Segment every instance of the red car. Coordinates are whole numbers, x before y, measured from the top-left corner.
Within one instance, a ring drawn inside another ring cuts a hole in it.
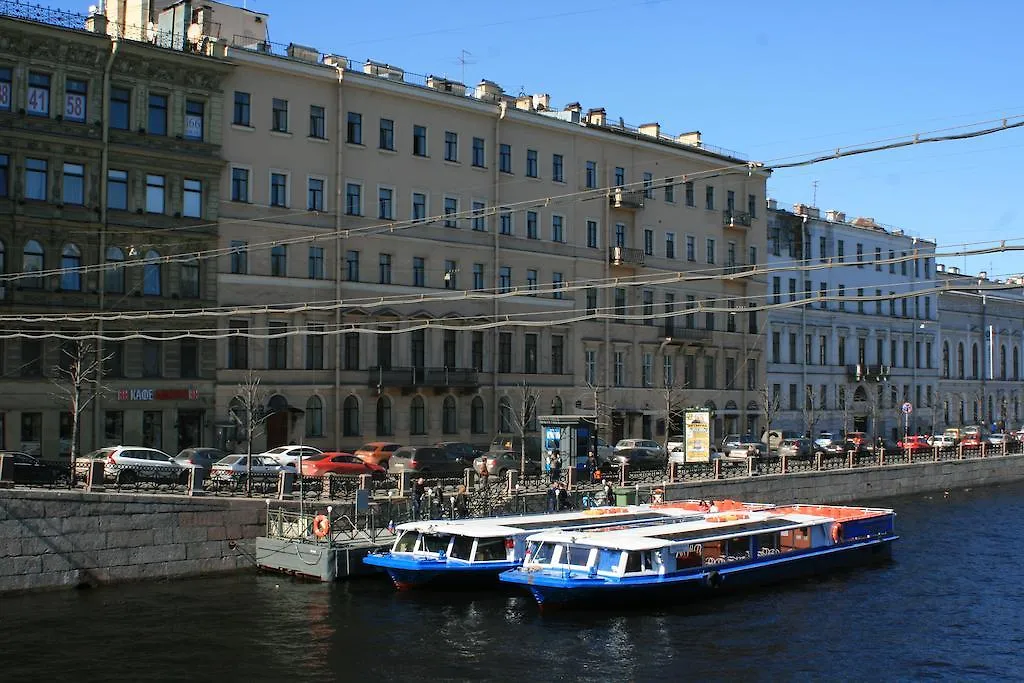
[[[905,440],[898,442],[898,446],[901,450],[906,451],[908,450],[912,453],[922,452],[932,450],[925,436],[919,436],[913,435],[905,437]]]
[[[967,449],[973,449],[980,448],[982,444],[981,434],[973,432],[963,436],[960,442],[960,447]]]
[[[383,467],[363,460],[352,454],[339,452],[328,452],[315,456],[304,458],[302,462],[302,473],[306,476],[322,476],[328,474],[351,475],[358,475],[369,474],[375,479],[383,479],[386,471]]]

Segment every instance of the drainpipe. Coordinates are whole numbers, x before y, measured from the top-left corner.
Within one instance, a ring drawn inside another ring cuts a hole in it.
[[[111,36],[111,50],[103,72],[101,129],[102,128],[101,164],[99,180],[100,195],[99,218],[100,226],[98,263],[105,263],[107,220],[107,178],[109,166],[109,140],[110,78],[112,66],[120,46],[120,40],[115,36]],[[100,435],[102,424],[102,396],[101,389],[102,373],[98,368],[94,390],[92,450],[99,448],[101,443]],[[101,315],[105,305],[105,271],[101,269],[97,272],[98,308]],[[103,341],[104,325],[101,318],[97,323],[96,358],[99,363],[104,356]]]
[[[611,377],[610,373],[612,353],[611,347],[610,320],[607,303],[614,297],[614,288],[602,287],[598,300],[599,305],[603,310],[604,317],[603,324],[604,351],[603,378],[602,382],[604,387],[606,407],[608,413],[606,441],[611,442],[614,431],[614,422],[610,397]],[[602,272],[603,281],[606,285],[611,279],[610,266],[611,247],[613,242],[613,229],[610,218],[610,193],[615,190],[607,190],[604,197],[602,209],[602,222],[605,226],[606,241]],[[595,413],[596,431],[600,437],[600,420],[598,400],[598,393],[595,391]],[[607,158],[603,156],[601,162],[601,169],[607,169]]]
[[[493,256],[492,275],[492,285],[494,294],[498,292],[498,277],[500,253],[500,178],[500,123],[507,113],[507,104],[504,100],[499,103],[497,116],[494,123],[494,162],[492,166],[493,204],[498,220],[498,225],[492,224]],[[497,356],[499,348],[500,328],[496,326],[492,332],[492,349],[495,356],[492,360],[491,386],[492,392],[492,414],[494,418],[495,434],[500,426],[500,412],[498,406],[498,360]],[[497,321],[500,308],[500,298],[496,296],[492,298],[492,310],[493,320]]]
[[[341,235],[342,226],[343,144],[343,102],[342,91],[344,68],[336,65],[337,79],[337,92],[336,143],[337,148],[335,178],[335,302],[335,332],[334,393],[334,426],[335,444],[339,443],[342,433],[342,399],[341,378],[342,344],[344,340],[341,332],[342,314],[339,304],[342,296],[342,279],[343,241]]]

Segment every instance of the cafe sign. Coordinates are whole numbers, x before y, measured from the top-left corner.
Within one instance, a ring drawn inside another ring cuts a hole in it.
[[[194,385],[186,388],[164,389],[141,388],[129,389],[122,388],[117,391],[117,401],[160,401],[183,400],[198,400],[199,396],[199,390]]]

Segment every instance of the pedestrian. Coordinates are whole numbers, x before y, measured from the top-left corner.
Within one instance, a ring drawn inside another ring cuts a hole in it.
[[[597,470],[598,465],[596,456],[593,450],[589,450],[587,458],[587,467],[591,482],[593,483],[595,480],[595,474]]]
[[[614,492],[613,487],[611,481],[605,480],[603,489],[602,493],[604,501],[604,506],[609,506],[613,505],[614,497]]]
[[[412,519],[416,520],[420,519],[420,513],[423,500],[426,492],[425,481],[423,477],[420,477],[414,482],[411,499],[412,511]]]
[[[553,481],[547,492],[547,512],[556,512],[557,496],[556,492],[557,488],[557,484]]]
[[[569,508],[568,499],[568,493],[563,483],[558,481],[555,485],[554,493],[555,497],[555,512],[567,509]]]
[[[562,465],[559,450],[556,449],[552,451],[550,459],[550,478],[551,482],[556,482],[560,480],[561,469]]]
[[[468,516],[468,499],[465,485],[460,484],[457,488],[456,494],[453,498],[452,505],[455,516],[460,519]]]

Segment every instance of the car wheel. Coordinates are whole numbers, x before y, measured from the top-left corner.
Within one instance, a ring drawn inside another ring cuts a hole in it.
[[[116,480],[118,484],[127,485],[131,485],[137,482],[138,479],[136,474],[130,470],[124,470],[118,473]]]
[[[504,478],[507,476],[508,470],[507,468],[502,468],[498,470],[497,476],[500,478]]]

